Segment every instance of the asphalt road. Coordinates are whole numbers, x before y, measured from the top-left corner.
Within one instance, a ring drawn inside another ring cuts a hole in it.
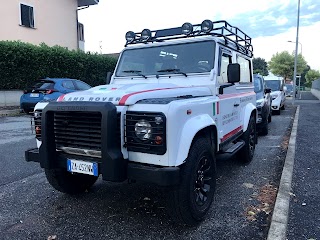
[[[217,189],[214,203],[205,221],[198,226],[192,228],[182,227],[173,223],[166,211],[165,194],[167,190],[154,186],[141,183],[130,184],[126,183],[110,183],[99,180],[89,192],[73,197],[55,191],[48,183],[40,167],[35,163],[25,163],[24,158],[24,151],[28,148],[35,146],[35,141],[30,130],[28,117],[16,117],[0,118],[0,130],[2,137],[0,141],[0,176],[0,239],[46,239],[51,236],[57,239],[224,239],[266,239],[272,208],[284,161],[286,148],[295,109],[288,103],[286,110],[282,111],[280,116],[274,116],[269,126],[270,130],[268,136],[260,136],[253,162],[246,166],[242,165],[235,159],[217,161],[218,176],[217,181]]]

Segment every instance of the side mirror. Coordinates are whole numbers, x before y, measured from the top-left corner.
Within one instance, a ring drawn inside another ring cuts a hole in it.
[[[110,84],[111,79],[112,75],[112,72],[107,72],[106,80],[106,84]]]
[[[232,84],[236,82],[240,82],[240,65],[237,63],[230,63],[228,66],[227,70],[228,82],[228,83],[232,83]]]
[[[271,89],[270,88],[266,88],[265,91],[266,95],[268,93],[271,93]]]

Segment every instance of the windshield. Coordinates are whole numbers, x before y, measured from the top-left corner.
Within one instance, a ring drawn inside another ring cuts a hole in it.
[[[267,80],[266,82],[265,80],[266,86],[266,87],[271,89],[273,91],[280,91],[280,85],[281,81],[279,80]]]
[[[293,85],[291,84],[286,84],[287,90],[288,91],[293,91]]]
[[[262,86],[263,87],[262,79],[258,77],[254,77],[254,91],[257,93],[262,91],[263,90]]]
[[[197,42],[154,47],[134,49],[130,49],[126,50],[122,53],[121,58],[116,71],[116,76],[120,77],[129,76],[136,76],[145,77],[149,75],[157,75],[172,74],[172,73],[185,75],[188,73],[197,73],[210,72],[214,65],[215,41],[206,41],[204,42]]]
[[[51,81],[37,81],[39,82],[35,82],[31,88],[34,89],[54,89],[54,87],[55,83]]]

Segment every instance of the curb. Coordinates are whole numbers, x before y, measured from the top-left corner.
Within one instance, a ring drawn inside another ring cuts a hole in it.
[[[299,105],[297,108],[289,142],[288,149],[281,177],[280,184],[278,192],[272,217],[271,223],[268,234],[267,240],[286,240],[286,234],[289,215],[290,191],[291,193],[292,176],[294,163],[296,143],[296,139],[298,122],[300,107]]]

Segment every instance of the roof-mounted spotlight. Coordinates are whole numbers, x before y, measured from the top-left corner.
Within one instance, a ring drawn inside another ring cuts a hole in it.
[[[144,41],[148,41],[151,37],[151,31],[148,29],[144,29],[141,33],[141,41],[146,42]]]
[[[182,27],[182,34],[188,35],[192,33],[193,31],[193,25],[190,23],[187,22],[183,24]]]
[[[125,36],[127,43],[131,43],[135,40],[136,36],[134,32],[130,31],[128,31]]]
[[[201,25],[201,32],[208,33],[212,31],[213,27],[213,22],[210,20],[204,20]]]

